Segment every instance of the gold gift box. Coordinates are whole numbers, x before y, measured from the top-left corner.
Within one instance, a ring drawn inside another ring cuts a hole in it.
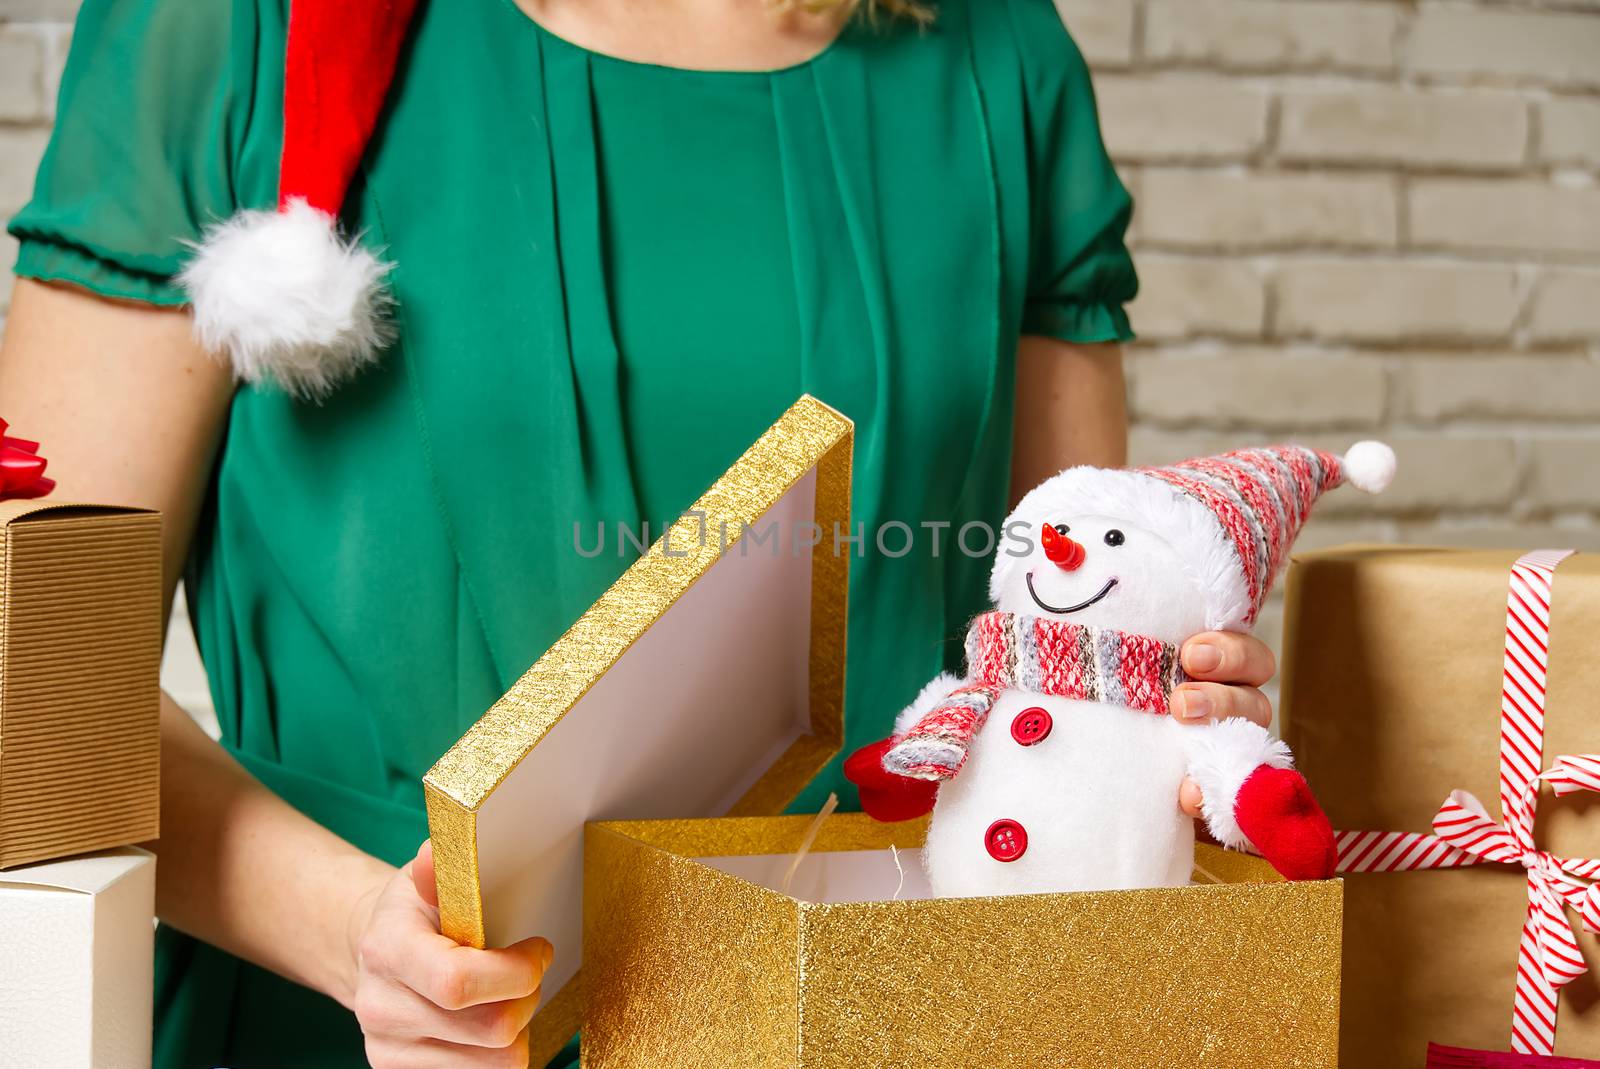
[[[583,830],[589,820],[780,812],[838,750],[841,740],[848,555],[831,552],[835,530],[848,535],[852,423],[814,398],[802,397],[605,593],[431,769],[424,782],[444,932],[464,944],[500,946],[537,934],[550,939],[557,950],[530,1033],[531,1063],[540,1066],[572,1037],[580,1022]]]
[[[1337,1060],[1342,885],[1337,881],[1287,883],[1257,857],[1197,846],[1195,887],[960,899],[930,899],[917,855],[926,823],[883,825],[860,813],[827,817],[797,867],[793,858],[814,823],[809,816],[598,823],[588,829],[585,868],[585,1069],[686,1069],[711,1065],[755,1069],[937,1069],[1075,1067],[1102,1069],[1333,1067]]]
[[[159,673],[162,635],[161,534],[159,514],[144,510],[30,501],[0,502],[0,869],[154,839],[159,831]]]
[[[1497,819],[1502,678],[1509,574],[1522,550],[1466,550],[1430,547],[1349,546],[1295,555],[1287,581],[1282,703],[1284,735],[1337,829],[1425,832],[1451,790],[1475,793]],[[1528,898],[1526,872],[1519,867],[1494,865],[1426,871],[1346,875],[1347,912],[1342,1050],[1347,1067],[1420,1065],[1428,1043],[1488,1050],[1508,1049],[1519,944]],[[1600,751],[1600,660],[1593,653],[1600,627],[1600,555],[1578,554],[1557,567],[1553,588],[1544,750],[1546,766],[1557,755]],[[1588,791],[1557,799],[1547,790],[1538,805],[1535,839],[1542,847],[1566,857],[1600,857],[1600,826]],[[1600,988],[1592,971],[1567,986],[1560,997],[1557,1054],[1600,1058]]]

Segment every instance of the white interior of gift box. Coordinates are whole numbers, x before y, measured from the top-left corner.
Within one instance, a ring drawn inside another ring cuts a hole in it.
[[[550,939],[557,952],[543,989],[553,994],[580,967],[583,827],[587,821],[719,816],[725,813],[809,726],[810,528],[815,512],[815,472],[803,477],[752,528],[765,538],[758,546],[749,534],[729,548],[564,716],[481,807],[478,819],[478,854],[488,943],[497,947],[537,934]],[[831,552],[831,532],[818,551]]]
[[[919,849],[819,851],[805,853],[796,866],[794,854],[727,856],[698,858],[701,864],[806,902],[839,903],[925,899],[933,897]]]
[[[926,899],[934,898],[919,849],[876,849],[870,850],[815,851],[802,854],[797,865],[796,854],[721,856],[696,858],[699,863],[802,901],[827,904]]]

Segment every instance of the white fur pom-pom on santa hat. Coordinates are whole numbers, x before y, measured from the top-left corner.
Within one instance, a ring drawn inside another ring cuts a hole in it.
[[[209,228],[179,278],[191,301],[197,338],[210,352],[229,363],[238,379],[250,383],[274,383],[299,398],[318,399],[375,359],[390,339],[384,279],[391,267],[354,237],[340,235],[338,217],[377,123],[417,0],[293,0],[290,6],[284,90],[284,129],[277,210],[246,210]]]
[[[210,352],[226,355],[238,379],[249,383],[274,382],[298,397],[321,398],[341,381],[375,359],[388,338],[383,280],[389,266],[358,243],[340,238],[334,218],[296,197],[280,211],[245,211],[211,229],[180,277],[192,301],[196,336]]]

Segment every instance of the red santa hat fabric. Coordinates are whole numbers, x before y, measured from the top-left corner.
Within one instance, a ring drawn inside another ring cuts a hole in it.
[[[1394,453],[1386,444],[1368,441],[1356,444],[1342,456],[1297,445],[1275,445],[1186,460],[1172,465],[1121,470],[1084,467],[1070,469],[1031,492],[1018,509],[1018,516],[1031,511],[1035,495],[1044,495],[1036,504],[1054,514],[1091,514],[1121,517],[1159,533],[1176,549],[1206,593],[1209,628],[1249,631],[1313,506],[1323,493],[1347,482],[1370,493],[1385,489],[1396,470]],[[1003,556],[991,582],[995,596],[1005,581]]]
[[[273,382],[300,397],[318,397],[374,359],[388,339],[384,278],[390,268],[354,237],[339,234],[338,216],[381,113],[418,0],[293,0],[289,12],[278,202],[276,211],[247,210],[208,229],[179,280],[191,298],[198,339],[213,353],[229,361],[238,377],[245,382]]]

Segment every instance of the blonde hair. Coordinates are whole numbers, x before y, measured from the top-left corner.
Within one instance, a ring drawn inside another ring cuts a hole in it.
[[[874,20],[880,15],[906,19],[920,25],[928,25],[933,21],[934,13],[932,6],[919,0],[774,0],[775,6],[780,9],[797,9],[810,13],[818,13],[834,9],[843,9],[849,17],[862,17],[870,21]]]

